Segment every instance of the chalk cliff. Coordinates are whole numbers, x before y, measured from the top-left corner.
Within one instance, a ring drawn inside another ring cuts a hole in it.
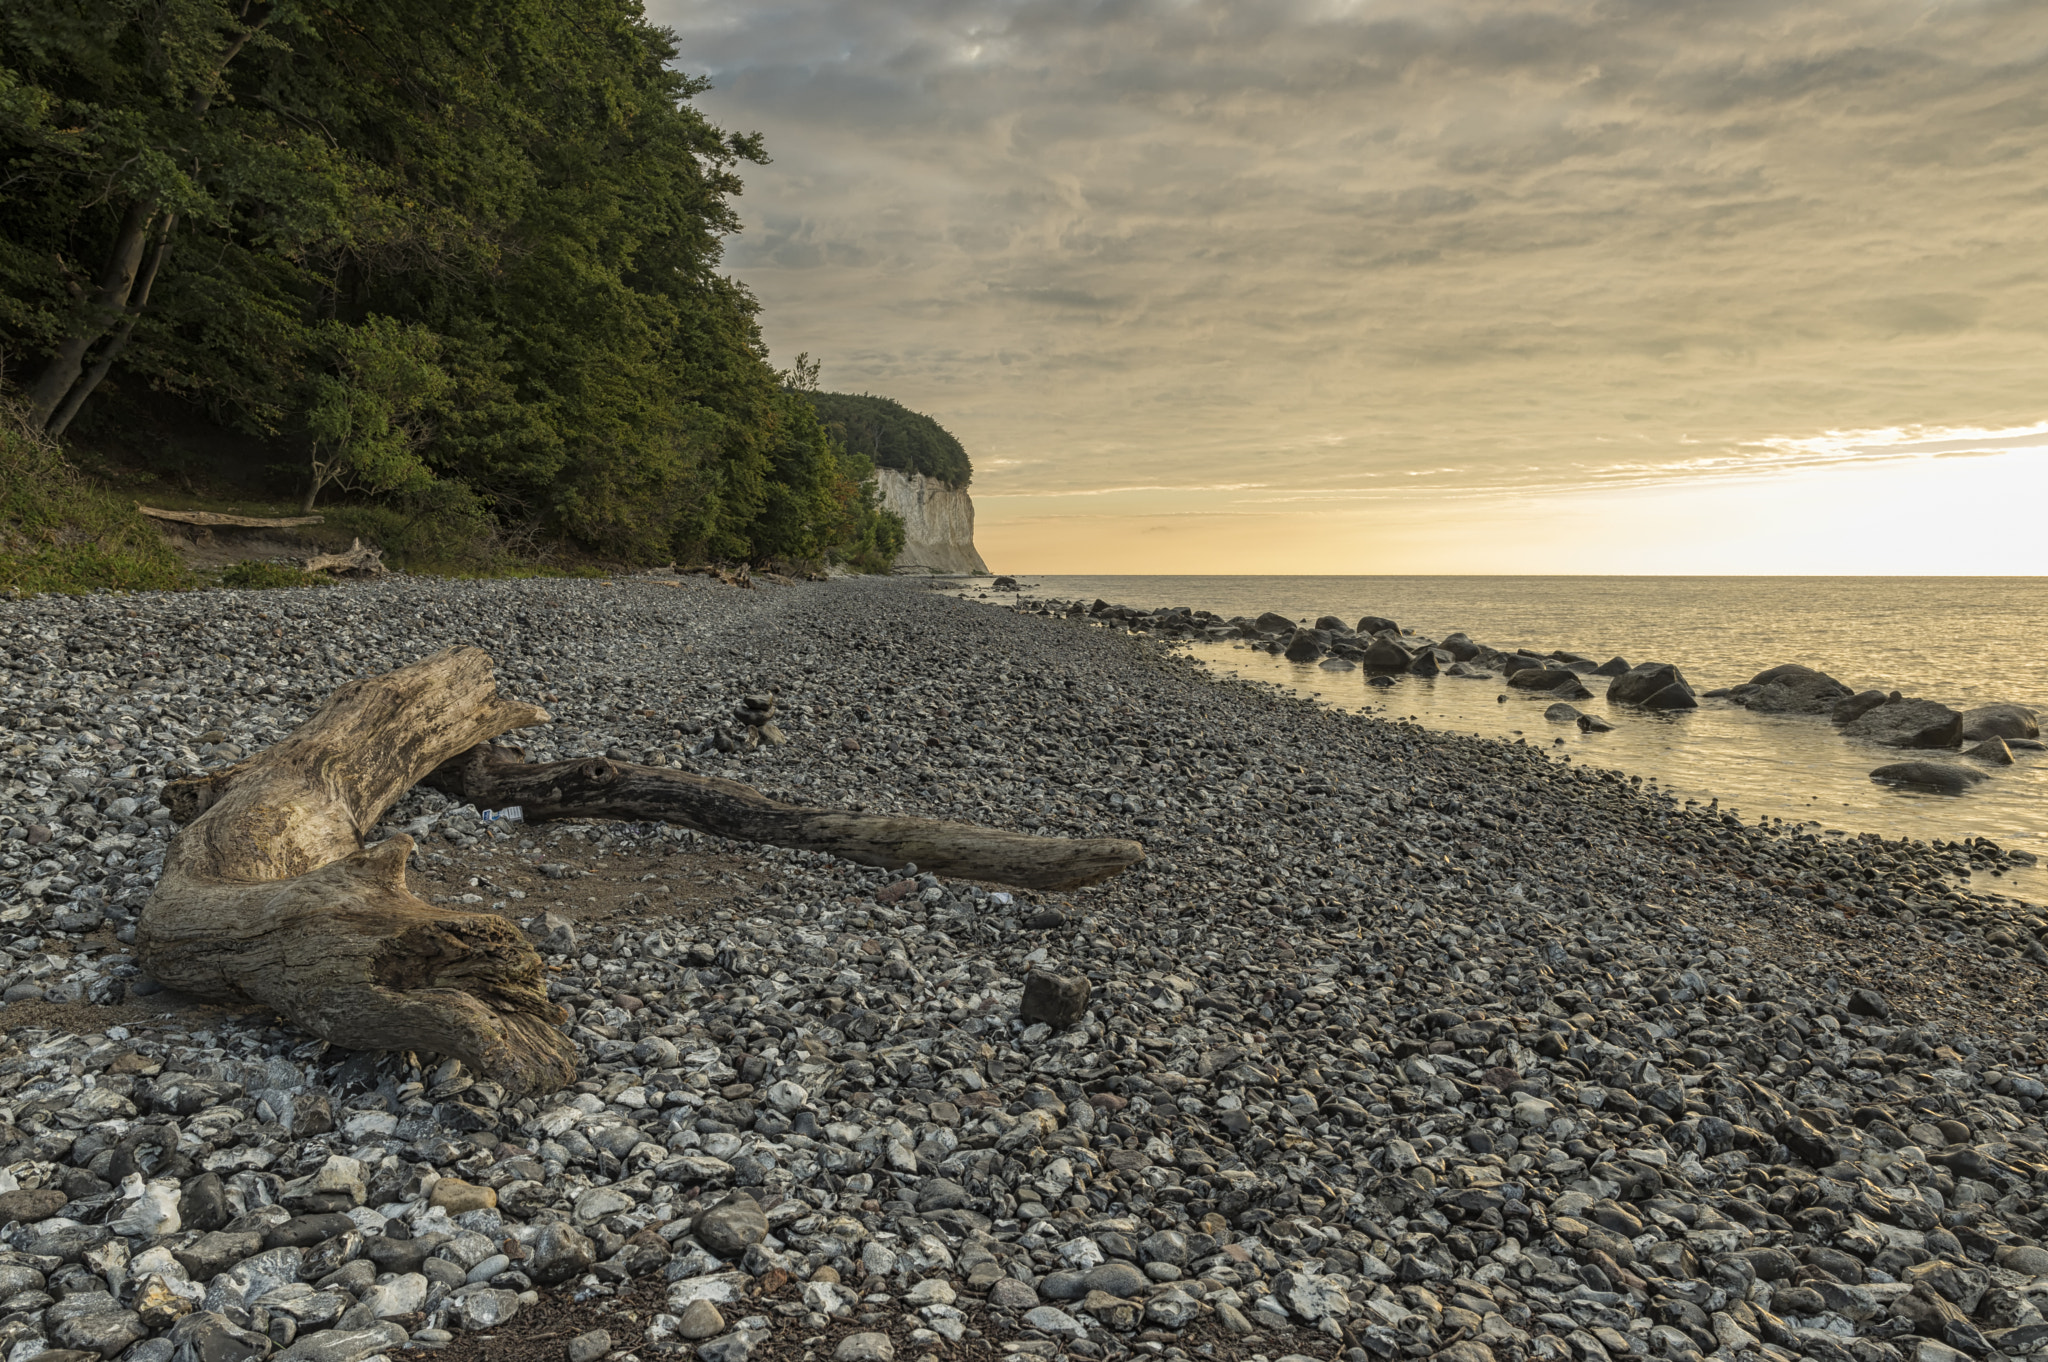
[[[988,569],[973,545],[974,510],[967,490],[949,488],[944,482],[915,473],[906,474],[892,468],[877,469],[882,504],[904,520],[907,541],[895,564],[897,570],[942,573],[986,573]]]

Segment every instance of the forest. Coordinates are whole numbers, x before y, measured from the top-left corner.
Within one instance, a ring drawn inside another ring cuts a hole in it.
[[[870,461],[874,466],[932,477],[955,489],[965,488],[971,480],[971,464],[962,443],[932,417],[908,409],[892,399],[870,395],[814,392],[810,396],[820,418],[845,449]]]
[[[806,392],[770,365],[753,296],[720,268],[745,165],[767,162],[759,137],[716,128],[692,103],[706,83],[676,71],[677,41],[628,0],[46,0],[10,0],[0,21],[0,382],[16,437],[107,442],[154,403],[263,445],[290,497],[309,510],[343,498],[555,540],[616,562],[842,560],[880,569],[901,544],[901,524],[876,506],[871,461],[905,445],[871,420],[836,438]]]

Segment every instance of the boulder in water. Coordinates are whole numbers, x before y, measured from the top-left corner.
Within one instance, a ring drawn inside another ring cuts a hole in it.
[[[1296,627],[1296,621],[1274,612],[1266,612],[1257,617],[1252,626],[1262,633],[1292,633]]]
[[[1442,675],[1463,679],[1489,679],[1493,674],[1464,661],[1453,662]]]
[[[1391,687],[1396,683],[1391,676],[1384,674],[1377,674],[1368,678],[1366,684],[1377,687]]]
[[[1758,712],[1816,714],[1831,713],[1837,704],[1851,696],[1851,689],[1823,672],[1798,664],[1784,664],[1761,672],[1732,695],[1734,702]]]
[[[1341,657],[1329,657],[1318,664],[1323,669],[1335,671],[1347,671],[1356,669],[1356,664],[1351,660]]]
[[[1408,665],[1408,673],[1424,676],[1435,676],[1439,674],[1440,667],[1436,650],[1429,648],[1424,648],[1417,652]]]
[[[2013,765],[2015,761],[2011,749],[2003,738],[1992,737],[1965,751],[1962,755],[1997,765]]]
[[[1567,685],[1578,685],[1577,674],[1560,668],[1528,667],[1511,672],[1507,684],[1512,689],[1539,691],[1553,691]]]
[[[1632,668],[1623,656],[1616,655],[1598,667],[1592,674],[1605,677],[1618,677],[1627,673]]]
[[[1878,768],[1870,773],[1871,780],[1881,783],[1958,794],[1989,778],[1985,773],[1950,763],[1915,761],[1893,764]]]
[[[1941,748],[1958,746],[1962,739],[1963,718],[1960,713],[1935,701],[1900,697],[1889,699],[1842,726],[1846,735],[1870,740],[1884,745],[1905,748]]]
[[[1549,705],[1543,713],[1546,720],[1558,722],[1576,722],[1584,717],[1578,709],[1568,703],[1560,702]]]
[[[1450,653],[1453,659],[1460,662],[1469,662],[1481,654],[1482,648],[1461,630],[1448,636],[1437,645],[1443,651]]]
[[[1651,662],[1638,665],[1611,681],[1607,698],[1611,701],[1659,710],[1677,710],[1697,707],[1697,699],[1676,665]]]
[[[1962,740],[1977,741],[1987,739],[2032,739],[2040,737],[2037,712],[2029,707],[2010,703],[1999,703],[1974,708],[1963,712]]]
[[[1372,635],[1387,630],[1399,635],[1400,629],[1396,622],[1385,617],[1364,616],[1357,621],[1356,632],[1362,635]]]
[[[1865,690],[1838,702],[1831,712],[1832,721],[1839,725],[1846,725],[1890,699],[1898,698],[1898,692],[1889,693],[1877,690]]]
[[[1582,732],[1595,733],[1601,733],[1614,731],[1614,725],[1596,716],[1588,714],[1580,714],[1576,722]]]
[[[1290,662],[1308,662],[1317,660],[1327,651],[1328,637],[1316,630],[1303,628],[1296,631],[1286,647],[1284,655]]]
[[[1387,638],[1377,638],[1365,649],[1363,660],[1368,667],[1381,670],[1407,671],[1413,660],[1407,650],[1399,644]]]

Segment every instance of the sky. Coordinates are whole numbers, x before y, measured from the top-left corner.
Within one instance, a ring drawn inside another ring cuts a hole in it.
[[[2048,537],[2030,524],[2048,496],[2048,4],[2026,3],[1476,0],[648,0],[650,16],[678,31],[681,67],[713,82],[698,104],[721,127],[763,133],[772,164],[749,168],[727,267],[757,294],[774,361],[819,357],[826,389],[886,394],[937,418],[969,448],[982,554],[999,572],[2048,573]]]

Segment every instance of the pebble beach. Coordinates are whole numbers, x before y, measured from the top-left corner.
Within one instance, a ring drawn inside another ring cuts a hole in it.
[[[0,1352],[50,1362],[348,1362],[424,1349],[456,1358],[900,1362],[1005,1356],[1596,1362],[1633,1356],[1943,1362],[2048,1352],[2048,1041],[2040,1034],[2048,911],[2001,890],[1996,847],[1761,828],[1524,742],[1454,737],[1213,676],[1162,642],[875,578],[743,589],[700,577],[368,582],[321,590],[29,598],[0,604]],[[512,737],[536,760],[595,754],[733,778],[788,800],[1144,842],[1144,865],[1086,890],[1034,893],[642,824],[523,824],[416,789],[378,830],[417,838],[411,883],[428,900],[518,919],[544,954],[584,1065],[573,1089],[517,1100],[438,1056],[348,1052],[246,1011],[158,988],[127,950],[176,823],[156,796],[166,779],[235,762],[284,736],[338,685],[461,644],[490,652],[504,693],[545,706],[554,723]],[[1070,1025],[1019,1015],[1033,973],[1088,985]],[[743,697],[766,695],[783,743],[735,742]]]

